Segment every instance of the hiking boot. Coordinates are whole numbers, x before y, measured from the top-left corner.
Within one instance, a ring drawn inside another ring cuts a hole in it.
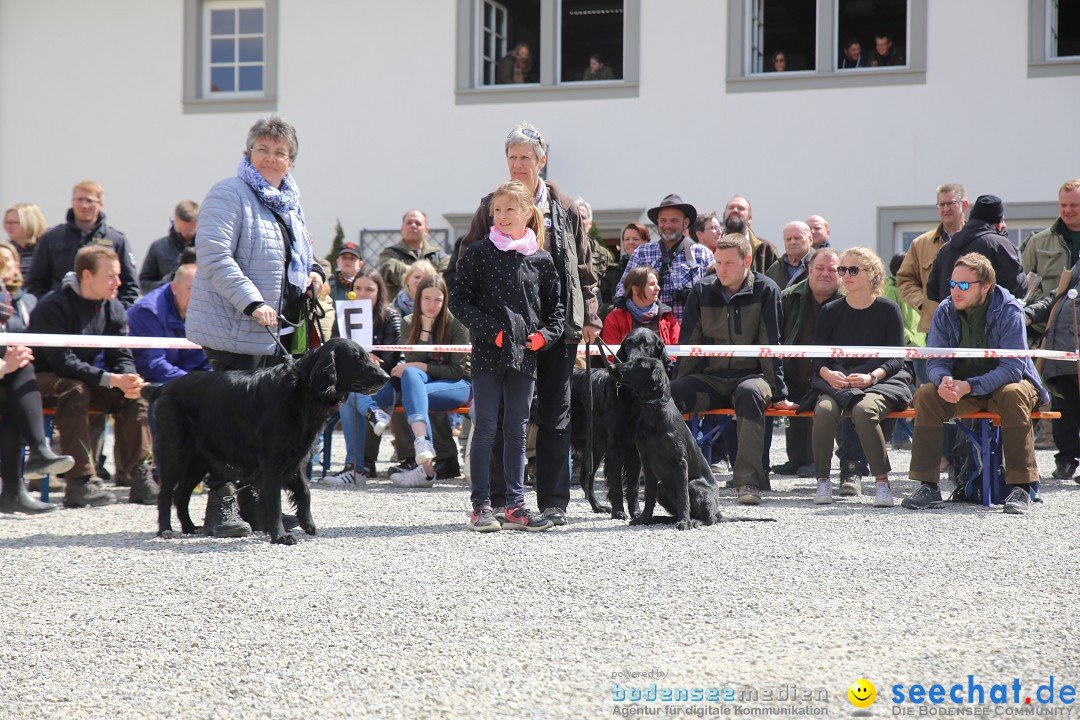
[[[320,481],[323,484],[328,485],[354,487],[363,486],[366,482],[366,478],[363,474],[356,471],[352,464],[346,464],[343,469],[333,474],[324,476]]]
[[[543,531],[549,529],[555,525],[551,520],[522,506],[507,506],[505,513],[505,520],[501,528],[508,530]]]
[[[541,514],[545,518],[552,521],[553,525],[558,526],[563,526],[567,525],[567,522],[564,510],[554,506],[544,509]]]
[[[150,465],[144,464],[134,468],[129,499],[129,503],[152,505],[157,503],[160,490],[159,484],[153,477]]]
[[[908,509],[919,510],[934,507],[942,507],[944,504],[938,484],[934,483],[923,483],[915,491],[901,502],[901,506]]]
[[[55,475],[48,475],[47,485],[50,493],[62,493],[66,488],[66,484],[64,480]],[[31,478],[27,477],[27,489],[32,492],[40,492],[44,478]]]
[[[799,467],[796,472],[796,475],[801,478],[813,478],[817,475],[815,466],[812,464],[807,464]]]
[[[369,411],[373,425],[373,431],[376,436],[381,436],[390,425],[391,419],[389,415],[380,408],[374,407]]]
[[[762,498],[760,489],[752,485],[745,484],[738,487],[738,501],[740,504],[753,505],[757,505],[762,502]]]
[[[881,508],[894,506],[894,498],[889,481],[877,481],[875,484],[875,497],[873,501],[873,507]]]
[[[1009,514],[1025,514],[1030,511],[1031,505],[1030,492],[1027,488],[1021,487],[1016,487],[1009,495],[1004,504],[1004,513]]]
[[[54,475],[66,472],[74,466],[74,458],[68,455],[59,455],[53,452],[47,440],[43,439],[39,444],[28,447],[27,454],[23,469],[23,476],[27,479],[39,479],[47,475]]]
[[[64,507],[71,508],[96,507],[113,504],[117,501],[113,494],[104,488],[102,480],[94,476],[84,476],[66,481],[66,488],[63,503]]]
[[[837,495],[843,497],[854,497],[862,495],[862,485],[863,477],[861,473],[861,468],[858,462],[851,461],[842,463],[840,474],[840,484]]]
[[[400,487],[415,488],[429,488],[433,486],[436,479],[434,475],[428,476],[423,466],[419,465],[412,470],[393,474],[390,478],[392,483],[396,486]]]
[[[814,499],[814,504],[819,505],[826,505],[833,503],[833,494],[831,480],[827,479],[819,479]]]
[[[203,534],[220,538],[246,537],[251,535],[252,529],[251,525],[242,518],[240,514],[236,496],[236,487],[231,483],[225,483],[209,491],[203,526]]]
[[[1076,460],[1066,459],[1057,460],[1055,470],[1051,478],[1058,479],[1064,480],[1073,479],[1078,468],[1078,464]]]
[[[475,506],[470,514],[468,525],[470,530],[478,532],[485,532],[498,531],[502,529],[502,525],[495,517],[491,506]]]
[[[800,465],[797,461],[789,460],[787,462],[770,467],[772,472],[780,475],[795,475],[799,469]]]
[[[414,439],[414,459],[417,465],[421,465],[435,458],[435,453],[432,442],[428,437],[420,437]]]

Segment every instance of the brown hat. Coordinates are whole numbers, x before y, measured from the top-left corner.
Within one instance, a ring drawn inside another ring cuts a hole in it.
[[[349,242],[345,242],[341,247],[337,255],[339,257],[344,254],[351,254],[361,260],[361,256],[358,247],[355,243]]]
[[[658,214],[661,209],[672,207],[678,209],[688,218],[691,225],[695,222],[697,215],[696,209],[691,205],[682,201],[681,197],[676,194],[669,194],[662,200],[658,206],[648,210],[647,215],[653,224],[658,223]]]

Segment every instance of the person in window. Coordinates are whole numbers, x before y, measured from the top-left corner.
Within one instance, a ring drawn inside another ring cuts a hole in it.
[[[838,66],[839,69],[847,69],[868,67],[868,63],[863,55],[860,41],[856,38],[850,38],[841,46],[842,50]]]
[[[902,66],[906,64],[903,51],[899,46],[894,45],[890,36],[886,34],[877,34],[875,37],[875,51],[869,55],[869,66],[874,67],[897,66]]]
[[[770,63],[769,70],[773,72],[783,72],[787,70],[786,56],[783,50],[777,50],[772,54]]]
[[[589,68],[585,71],[582,79],[585,81],[604,80],[610,80],[614,79],[614,70],[606,65],[602,56],[600,53],[595,53],[590,56],[589,63]]]
[[[534,70],[529,45],[525,43],[518,43],[511,51],[498,62],[496,76],[496,84],[510,84],[537,83],[538,79]]]

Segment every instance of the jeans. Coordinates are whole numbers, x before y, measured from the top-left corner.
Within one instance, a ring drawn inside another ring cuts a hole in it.
[[[468,403],[471,392],[470,380],[464,379],[453,381],[432,379],[427,373],[414,367],[407,367],[403,372],[401,378],[401,387],[402,405],[409,423],[424,422],[427,427],[427,437],[431,438],[431,428],[428,414],[430,410],[443,411],[456,408]],[[385,390],[386,386],[376,396]]]
[[[517,506],[524,504],[524,477],[526,430],[534,386],[533,378],[511,368],[503,368],[500,372],[482,373],[473,378],[475,393],[473,408],[474,419],[470,462],[471,500],[475,506],[491,502],[491,479],[492,453],[499,424],[499,411],[502,406],[502,475],[504,486],[502,505]]]
[[[394,401],[394,390],[392,384],[388,383],[373,396],[351,393],[339,407],[339,411],[346,448],[345,463],[359,468],[363,463],[367,436],[365,422],[369,411],[376,407],[389,407]]]

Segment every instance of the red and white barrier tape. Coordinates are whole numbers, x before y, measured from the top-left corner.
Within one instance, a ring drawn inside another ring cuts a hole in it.
[[[995,358],[1028,357],[1067,361],[1078,361],[1078,354],[1072,351],[1017,349],[982,349],[868,346],[864,347],[844,347],[796,345],[669,345],[666,351],[672,356],[736,358],[741,357],[818,358],[900,357],[909,359],[922,358]],[[163,338],[17,333],[0,333],[0,345],[24,345],[32,347],[131,348],[150,349],[199,349],[199,346],[182,338]],[[462,353],[472,351],[469,345],[395,345],[375,345],[372,350],[383,351]],[[593,345],[592,354],[597,355],[601,352]],[[584,346],[579,344],[579,354],[584,354]],[[619,345],[610,348],[617,353]]]

